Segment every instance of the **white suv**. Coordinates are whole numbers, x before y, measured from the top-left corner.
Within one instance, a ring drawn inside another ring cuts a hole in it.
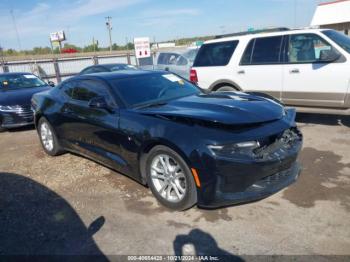
[[[190,73],[190,80],[198,84],[201,88],[216,91],[248,91],[265,93],[278,99],[287,105],[297,106],[302,111],[311,111],[342,114],[350,114],[350,38],[345,35],[333,30],[323,29],[312,29],[294,30],[280,29],[273,32],[267,32],[240,34],[208,41],[201,47],[197,55]]]

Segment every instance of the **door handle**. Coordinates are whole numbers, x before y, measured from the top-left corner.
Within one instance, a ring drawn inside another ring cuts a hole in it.
[[[245,74],[245,70],[240,70],[236,72],[238,73],[236,74]]]
[[[295,69],[291,69],[289,72],[291,73],[289,74],[295,74],[300,73],[300,70],[296,68]]]

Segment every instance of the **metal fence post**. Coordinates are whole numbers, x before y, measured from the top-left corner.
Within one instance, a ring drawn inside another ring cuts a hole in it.
[[[97,56],[93,56],[93,63],[94,65],[98,65],[99,64],[98,59],[98,57]]]
[[[127,62],[130,66],[131,62],[130,54],[128,51],[127,53]]]
[[[56,58],[54,58],[53,61],[54,68],[55,72],[56,78],[57,83],[60,83],[61,81],[61,76],[58,62]]]
[[[7,62],[3,62],[2,65],[3,72],[5,73],[9,72],[9,68],[7,64]]]

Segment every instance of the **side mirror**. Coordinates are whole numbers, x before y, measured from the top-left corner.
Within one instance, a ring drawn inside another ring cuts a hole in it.
[[[91,99],[88,104],[90,108],[104,109],[110,112],[112,111],[111,107],[109,106],[104,97],[100,96]]]
[[[333,62],[337,60],[341,57],[341,54],[332,49],[328,50],[321,50],[320,53],[320,59],[318,59],[322,62]]]
[[[47,82],[49,86],[54,87],[55,87],[55,83],[53,81],[49,81]]]

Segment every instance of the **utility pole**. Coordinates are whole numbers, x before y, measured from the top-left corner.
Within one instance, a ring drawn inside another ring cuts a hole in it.
[[[52,42],[50,38],[49,39],[50,44],[51,48],[51,52],[53,56],[54,52],[54,51]]]
[[[297,0],[294,0],[294,30],[297,26],[297,20],[296,22],[297,18],[297,12],[296,14],[297,10]]]
[[[4,54],[3,49],[0,44],[0,51],[1,57],[1,61],[0,61],[3,66],[4,63]]]
[[[112,51],[112,41],[111,32],[112,28],[111,21],[112,17],[108,16],[106,18],[105,16],[107,29],[109,33],[110,50],[111,53]]]
[[[21,43],[18,30],[16,20],[12,9],[11,8],[10,12],[13,22],[15,31],[16,33],[17,40],[18,44],[19,50],[20,52],[22,48],[21,47]]]

